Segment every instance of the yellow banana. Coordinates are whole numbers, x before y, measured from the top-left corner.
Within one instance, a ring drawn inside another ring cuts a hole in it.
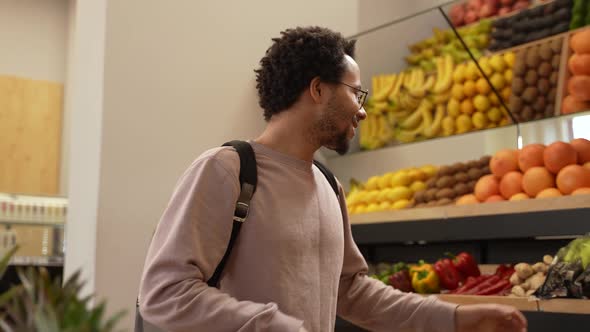
[[[389,124],[385,115],[379,115],[378,117],[379,127],[378,138],[381,143],[385,144],[390,142],[393,137],[393,132]]]
[[[395,134],[395,136],[394,136],[396,140],[401,142],[406,143],[412,142],[416,140],[418,135],[423,131],[424,127],[424,123],[422,121],[419,126],[412,130],[398,130]]]
[[[431,125],[426,128],[423,132],[424,136],[429,137],[427,138],[435,137],[439,132],[441,128],[442,120],[443,119],[446,112],[446,109],[444,105],[440,104],[438,106],[437,104],[434,120]]]
[[[416,110],[411,115],[406,118],[400,123],[400,127],[403,129],[413,129],[420,125],[423,119],[423,113]]]
[[[389,106],[389,104],[388,103],[384,101],[379,101],[381,102],[375,102],[372,107],[371,110],[372,113],[376,113],[377,114],[386,111]]]
[[[424,124],[424,129],[425,129],[429,128],[432,124],[433,120],[432,109],[427,105],[421,105],[417,111],[415,112],[421,112],[422,114],[422,120]]]
[[[450,98],[451,96],[450,89],[449,91],[439,94],[434,94],[430,96],[430,100],[435,104],[446,104]]]
[[[368,149],[370,145],[370,125],[369,116],[371,115],[367,115],[367,119],[364,120],[360,122],[359,135],[359,143],[362,149]]]
[[[412,88],[415,89],[422,88],[422,87],[424,84],[424,72],[422,68],[419,68],[415,69],[416,76]]]
[[[437,58],[437,73],[438,79],[432,91],[438,94],[442,93],[450,89],[452,82],[453,66],[454,66],[452,58],[449,54],[447,54],[441,58]]]
[[[382,84],[380,88],[380,90],[376,90],[373,96],[373,99],[377,102],[381,102],[386,100],[390,93],[393,89],[395,85],[396,80],[396,76],[394,73],[393,75],[389,75],[385,76],[382,80]]]
[[[435,77],[436,76],[432,75],[428,77],[428,78],[421,86],[413,88],[408,91],[410,95],[417,98],[421,98],[425,97],[427,92],[433,87],[436,81]]]
[[[413,110],[417,108],[419,106],[420,100],[411,96],[410,94],[403,92],[400,95],[400,107],[404,109],[408,109]]]
[[[380,84],[379,77],[377,76],[373,76],[372,79],[372,91],[380,91],[380,87],[379,82]]]
[[[400,92],[402,86],[404,82],[406,76],[406,72],[402,72],[400,73],[399,73],[393,89],[389,95],[387,100],[394,102],[396,97],[397,97]]]

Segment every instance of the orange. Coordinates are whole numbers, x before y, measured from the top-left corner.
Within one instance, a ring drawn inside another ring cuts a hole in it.
[[[518,160],[519,167],[522,172],[526,172],[529,168],[537,166],[544,166],[543,156],[543,152],[546,146],[542,144],[528,144],[521,149]]]
[[[538,193],[535,198],[546,198],[563,196],[562,194],[558,189],[554,188],[547,188]]]
[[[517,201],[530,199],[530,198],[527,194],[523,193],[519,193],[514,195],[508,200],[513,201]]]
[[[479,202],[475,196],[476,195],[470,194],[469,194],[461,196],[459,199],[458,198],[455,204],[458,205],[476,204],[479,203]]]
[[[583,188],[579,188],[575,190],[571,193],[572,197],[574,195],[590,195],[590,187],[587,187]]]
[[[570,143],[577,153],[577,161],[579,164],[583,164],[587,162],[590,162],[590,141],[586,139],[582,138],[573,139]]]
[[[499,186],[499,190],[502,196],[506,199],[508,199],[517,194],[523,192],[522,185],[523,174],[517,171],[511,171],[503,176],[500,182]]]
[[[499,195],[491,195],[493,196],[489,196],[485,201],[486,202],[494,202],[505,201],[504,197],[503,197]]]
[[[515,150],[507,149],[497,151],[490,161],[490,167],[492,174],[498,178],[502,178],[506,174],[509,172],[518,170],[518,152]]]
[[[477,199],[482,202],[489,198],[491,196],[499,194],[499,184],[497,179],[492,175],[488,174],[480,178],[477,182],[474,189],[474,194]]]
[[[555,187],[555,182],[554,175],[549,172],[546,168],[542,167],[532,167],[525,172],[523,176],[522,182],[522,186],[525,193],[531,197],[535,197],[538,193],[545,189]]]
[[[557,176],[557,188],[564,194],[571,194],[574,190],[585,187],[590,187],[590,171],[582,166],[576,164],[572,165],[569,165],[560,170]]]
[[[560,141],[556,141],[545,148],[543,155],[544,164],[547,169],[554,174],[556,174],[563,168],[568,165],[577,163],[577,152],[571,144],[564,142]]]

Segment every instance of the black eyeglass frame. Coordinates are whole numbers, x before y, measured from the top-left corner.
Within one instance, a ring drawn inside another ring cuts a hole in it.
[[[359,110],[360,109],[362,109],[367,98],[369,91],[370,90],[364,90],[360,88],[350,85],[344,82],[336,82],[343,85],[344,85],[353,89],[356,91],[362,93],[359,95],[357,95],[357,101],[360,106]]]

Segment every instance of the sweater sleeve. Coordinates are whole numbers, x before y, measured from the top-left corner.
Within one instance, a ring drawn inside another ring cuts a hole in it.
[[[147,254],[139,293],[140,311],[144,319],[164,330],[173,332],[196,331],[298,331],[303,322],[280,312],[276,303],[256,303],[248,301],[239,301],[215,288],[209,287],[206,282],[212,275],[227,247],[231,233],[233,213],[239,190],[238,171],[230,172],[221,160],[217,160],[214,156],[198,158],[185,173],[178,183],[170,201],[158,225]],[[236,153],[234,162],[239,163]]]
[[[338,295],[337,314],[341,317],[359,326],[372,331],[395,331],[400,330],[446,332],[455,330],[454,319],[456,305],[441,301],[432,296],[427,298],[417,294],[401,292],[377,280],[367,276],[368,267],[353,239],[346,209],[345,194],[340,187],[340,203],[344,221],[345,253]]]

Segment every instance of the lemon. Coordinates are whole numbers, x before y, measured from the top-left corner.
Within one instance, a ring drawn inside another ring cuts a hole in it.
[[[466,81],[463,86],[463,94],[468,98],[473,97],[476,93],[477,91],[476,86],[473,80],[468,80],[470,81]]]
[[[454,84],[451,89],[451,96],[455,99],[461,101],[459,100],[463,100],[465,96],[463,92],[463,85],[461,84]]]
[[[372,203],[368,205],[366,209],[366,212],[375,212],[380,211],[379,205],[375,203]]]
[[[504,71],[506,67],[506,63],[504,60],[503,56],[496,54],[491,57],[489,61],[491,66],[495,72],[502,72]]]
[[[417,180],[419,181],[414,181],[410,186],[410,188],[414,193],[418,191],[426,189],[426,185],[423,181]]]
[[[507,86],[502,89],[501,94],[502,99],[507,102],[509,100],[511,93],[511,87],[509,86]]]
[[[404,199],[410,199],[413,195],[413,193],[411,189],[405,186],[398,186],[391,189],[389,197],[389,201],[396,202],[399,200]]]
[[[437,174],[438,170],[438,169],[436,166],[432,165],[425,165],[420,168],[425,174],[426,174],[428,178],[432,177]]]
[[[506,62],[507,66],[509,66],[511,69],[514,65],[515,61],[515,54],[512,52],[507,52],[503,54],[504,61]]]
[[[484,73],[488,76],[492,74],[493,73],[493,69],[490,64],[489,59],[488,57],[483,57],[479,59],[478,62]]]
[[[486,115],[482,112],[475,112],[472,117],[472,121],[475,128],[480,129],[487,127],[488,123],[488,119]]]
[[[379,204],[379,209],[382,211],[390,210],[392,206],[392,204],[388,201],[384,201]]]
[[[378,185],[379,177],[377,176],[371,176],[367,181],[365,185],[365,189],[371,191],[369,190],[374,190],[378,189]]]
[[[410,203],[411,202],[407,199],[402,199],[397,201],[393,204],[392,208],[395,210],[403,209],[407,207]]]
[[[512,69],[506,69],[504,72],[504,77],[507,83],[508,82],[512,82],[513,77],[513,73]]]
[[[457,116],[456,123],[457,133],[463,133],[467,132],[472,129],[472,121],[470,116],[466,114],[461,114],[458,118]]]
[[[442,122],[443,134],[446,136],[452,135],[455,131],[455,120],[453,117],[447,116],[443,118]]]
[[[489,120],[494,123],[498,123],[501,119],[502,117],[502,113],[499,108],[495,107],[491,107],[486,114]]]
[[[470,62],[469,62],[466,69],[465,76],[466,80],[471,81],[475,81],[480,75],[480,73],[477,67],[473,61],[472,61]]]
[[[357,214],[366,213],[367,211],[368,206],[365,204],[360,204],[362,205],[357,205],[355,209],[355,213]]]
[[[474,107],[471,99],[466,99],[461,103],[461,107],[460,108],[462,113],[467,114],[472,114],[474,110]]]
[[[411,183],[411,179],[408,174],[407,172],[396,172],[392,177],[391,183],[391,187],[406,186],[410,184]]]
[[[366,203],[371,204],[378,202],[378,197],[380,192],[376,190],[372,190],[368,192],[366,198]]]
[[[427,177],[427,176],[424,172],[419,169],[413,169],[408,172],[408,174],[412,182],[418,181],[422,181],[426,179]]]
[[[379,189],[384,189],[390,187],[391,183],[391,179],[393,175],[393,173],[386,173],[386,174],[379,177],[377,182],[379,183],[377,184]]]
[[[476,84],[476,89],[479,94],[486,95],[491,91],[491,88],[487,81],[483,78],[480,78],[476,81],[475,86]]]
[[[500,102],[498,97],[495,93],[491,92],[488,96],[489,101],[490,99],[490,104],[494,106],[496,106],[500,105]]]
[[[506,84],[506,81],[502,73],[497,72],[495,73],[494,73],[490,79],[490,81],[496,90],[498,91],[502,89],[503,89]]]
[[[480,112],[484,112],[488,110],[490,107],[490,102],[488,98],[486,96],[482,95],[477,95],[473,100],[473,104],[476,109]]]
[[[453,117],[457,117],[460,113],[460,102],[457,100],[453,98],[451,98],[448,103],[447,106],[447,113]]]
[[[455,69],[453,72],[453,82],[457,84],[460,84],[464,82],[465,80],[466,68],[464,64],[459,64]]]
[[[377,202],[382,202],[387,200],[388,198],[388,191],[392,189],[391,188],[387,188],[385,189],[379,190],[378,193],[377,198]]]

